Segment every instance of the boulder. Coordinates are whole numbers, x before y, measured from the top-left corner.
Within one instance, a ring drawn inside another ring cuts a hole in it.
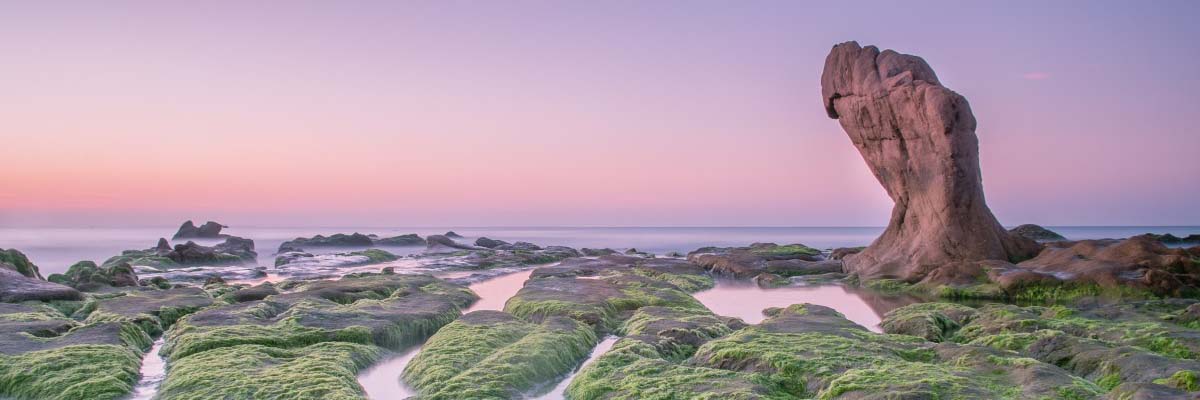
[[[453,231],[447,231],[444,235],[444,236],[457,239],[458,238],[462,238],[464,237],[460,235]]]
[[[1007,231],[1011,234],[1021,236],[1038,242],[1053,241],[1059,241],[1066,240],[1065,237],[1055,232],[1035,224],[1023,224]]]
[[[510,243],[500,240],[491,239],[486,237],[480,237],[475,241],[475,245],[479,247],[490,248],[495,248],[503,245],[507,245]]]
[[[470,245],[458,243],[449,237],[442,235],[431,235],[426,238],[428,247],[432,249],[437,249],[438,247],[468,250],[476,249],[476,247]]]
[[[895,203],[889,224],[884,233],[861,253],[844,257],[846,271],[863,279],[894,278],[915,282],[934,269],[953,262],[991,260],[1019,261],[1034,256],[1040,247],[1031,240],[1009,234],[994,217],[985,202],[979,165],[978,140],[975,134],[976,121],[965,98],[942,85],[931,67],[919,57],[847,42],[835,46],[827,57],[821,79],[823,101],[829,117],[837,119],[875,176]]]
[[[61,284],[49,282],[40,279],[27,277],[15,271],[16,267],[8,268],[11,266],[4,262],[0,262],[0,302],[46,301],[61,300],[82,300],[82,294],[77,290]]]
[[[1200,292],[1200,264],[1184,249],[1167,247],[1150,235],[1142,235],[1123,240],[1085,240],[1074,242],[1061,242],[1050,245],[1035,258],[1016,264],[1018,268],[1051,275],[1060,280],[1077,283],[1092,284],[1109,289],[1138,289],[1152,292],[1157,295],[1179,297]]]
[[[15,249],[0,249],[0,267],[9,269],[19,273],[24,276],[31,278],[42,279],[38,267],[28,260],[24,254]]]
[[[135,287],[140,285],[138,277],[133,267],[127,262],[120,262],[99,266],[91,261],[81,261],[70,266],[65,274],[52,274],[48,279],[52,282],[69,286],[82,291],[92,291],[101,290],[108,287]]]
[[[192,221],[189,220],[182,224],[173,237],[174,239],[191,238],[218,238],[222,237],[221,230],[228,227],[213,221],[208,221],[200,227],[196,227]]]
[[[369,247],[374,245],[374,240],[371,236],[355,232],[349,235],[343,234],[335,234],[327,237],[322,235],[317,235],[310,238],[299,237],[292,240],[283,242],[280,246],[280,249],[289,248],[330,247]]]

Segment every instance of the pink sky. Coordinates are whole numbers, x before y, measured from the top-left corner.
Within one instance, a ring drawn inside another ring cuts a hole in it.
[[[831,44],[850,39],[925,56],[947,85],[969,98],[979,123],[984,180],[990,205],[1005,225],[1030,222],[1054,225],[1199,224],[1200,140],[1192,120],[1200,113],[1196,3],[1026,5],[1019,7],[935,3],[922,10],[879,4],[870,13],[841,5],[765,2],[743,7],[726,3],[532,2],[478,4],[441,2],[289,3],[288,8],[236,3],[194,4],[163,2],[59,5],[40,3],[0,5],[1,100],[0,225],[173,224],[183,219],[216,219],[237,224],[506,225],[884,225],[891,204],[835,121],[825,117],[819,97],[819,70]],[[931,8],[944,24],[898,24],[893,21],[928,17]]]

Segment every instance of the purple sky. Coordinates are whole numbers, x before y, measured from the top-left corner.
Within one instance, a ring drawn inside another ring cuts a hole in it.
[[[1193,122],[1200,113],[1200,1],[1111,2],[638,2],[147,2],[25,2],[0,5],[0,144],[0,225],[176,224],[183,219],[218,219],[232,224],[509,225],[885,225],[891,204],[836,122],[825,117],[818,91],[823,59],[832,45],[849,39],[922,56],[935,68],[944,84],[969,98],[979,123],[984,182],[989,203],[1003,224],[1092,225],[1200,225],[1200,139]]]

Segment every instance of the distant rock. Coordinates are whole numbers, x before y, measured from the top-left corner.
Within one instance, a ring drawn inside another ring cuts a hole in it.
[[[30,262],[24,254],[15,249],[0,249],[0,268],[6,268],[14,271],[26,277],[38,279],[42,278],[37,266]]]
[[[1035,224],[1025,224],[1016,227],[1008,231],[1011,234],[1021,236],[1039,242],[1067,240],[1065,237],[1055,232]]]
[[[535,251],[542,250],[542,247],[532,243],[520,241],[510,244],[507,243],[494,247],[494,249],[502,250],[515,251]]]
[[[426,245],[426,240],[415,234],[408,234],[392,237],[374,239],[374,245],[379,246],[413,246]]]
[[[221,230],[228,227],[213,221],[208,221],[200,227],[196,227],[192,221],[189,220],[184,223],[181,226],[173,237],[174,239],[195,238],[218,238],[223,237]]]
[[[157,250],[160,252],[171,252],[172,248],[169,242],[164,238],[160,238],[155,248]]]
[[[132,266],[127,262],[122,262],[100,266],[91,261],[80,261],[69,267],[65,274],[52,274],[48,279],[52,282],[72,287],[84,291],[95,291],[110,287],[134,287],[140,285],[138,277]]]
[[[890,222],[882,235],[862,252],[844,258],[846,272],[864,279],[893,278],[915,282],[943,265],[986,260],[1018,261],[1034,256],[1040,247],[1031,240],[1009,234],[999,223],[986,205],[982,186],[975,118],[966,99],[942,85],[931,67],[919,57],[847,42],[833,47],[826,59],[821,79],[821,94],[828,116],[838,121],[873,173],[895,203]]]
[[[83,296],[79,291],[67,286],[42,280],[38,278],[30,278],[16,271],[16,267],[6,262],[0,261],[0,302],[46,301],[61,300],[82,300]]]
[[[431,235],[426,238],[428,248],[434,249],[441,247],[456,249],[470,250],[477,249],[476,247],[469,245],[459,243],[448,237],[443,235]]]
[[[489,248],[495,248],[504,245],[508,245],[509,243],[505,241],[492,239],[485,237],[480,237],[475,241],[475,245],[480,247]]]
[[[457,239],[458,238],[462,238],[464,237],[460,235],[453,231],[449,231],[444,234],[444,236],[451,238]]]
[[[184,244],[176,245],[172,251],[165,256],[178,264],[206,264],[253,261],[257,255],[254,249],[253,240],[231,236],[221,243],[211,247],[200,245],[190,241]]]
[[[330,236],[316,235],[310,238],[299,237],[282,243],[277,251],[279,253],[290,251],[300,251],[307,248],[318,247],[362,247],[385,246],[412,246],[427,245],[426,240],[415,234],[408,234],[384,238],[373,234],[369,235],[356,232],[351,234],[334,234]]]
[[[1200,244],[1200,234],[1191,234],[1184,237],[1179,237],[1169,233],[1165,234],[1158,234],[1148,233],[1144,235],[1152,239],[1168,245],[1196,244]]]
[[[593,257],[597,257],[601,256],[615,254],[619,253],[615,250],[607,248],[599,249],[583,248],[579,250],[584,256]]]

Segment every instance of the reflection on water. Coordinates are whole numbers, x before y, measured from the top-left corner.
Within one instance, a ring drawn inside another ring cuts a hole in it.
[[[564,379],[557,384],[554,388],[547,393],[540,396],[533,397],[534,399],[541,400],[565,400],[565,392],[570,383],[582,368],[587,366],[601,356],[608,352],[619,338],[616,336],[607,336],[595,347],[584,362],[575,370]]]
[[[875,332],[881,332],[879,325],[883,314],[895,308],[918,301],[912,298],[882,296],[871,292],[834,285],[788,287],[764,289],[752,283],[718,279],[716,287],[693,295],[713,312],[719,315],[740,318],[750,324],[756,324],[765,319],[761,310],[772,307],[784,307],[795,304],[808,303],[830,307],[844,314],[846,318]]]
[[[532,273],[533,269],[528,269],[476,283],[468,286],[470,289],[480,296],[480,299],[466,310],[466,312],[485,310],[502,310],[507,300],[523,287],[524,283]]]
[[[165,360],[159,353],[164,343],[164,339],[161,337],[154,342],[152,347],[148,353],[144,356],[140,370],[140,378],[134,389],[131,400],[147,400],[153,398],[157,391],[159,385],[165,377],[165,370],[166,364]]]
[[[411,360],[418,354],[421,346],[414,346],[413,348],[386,359],[359,374],[357,380],[364,389],[368,399],[402,399],[417,395],[415,391],[400,379],[400,374]]]

